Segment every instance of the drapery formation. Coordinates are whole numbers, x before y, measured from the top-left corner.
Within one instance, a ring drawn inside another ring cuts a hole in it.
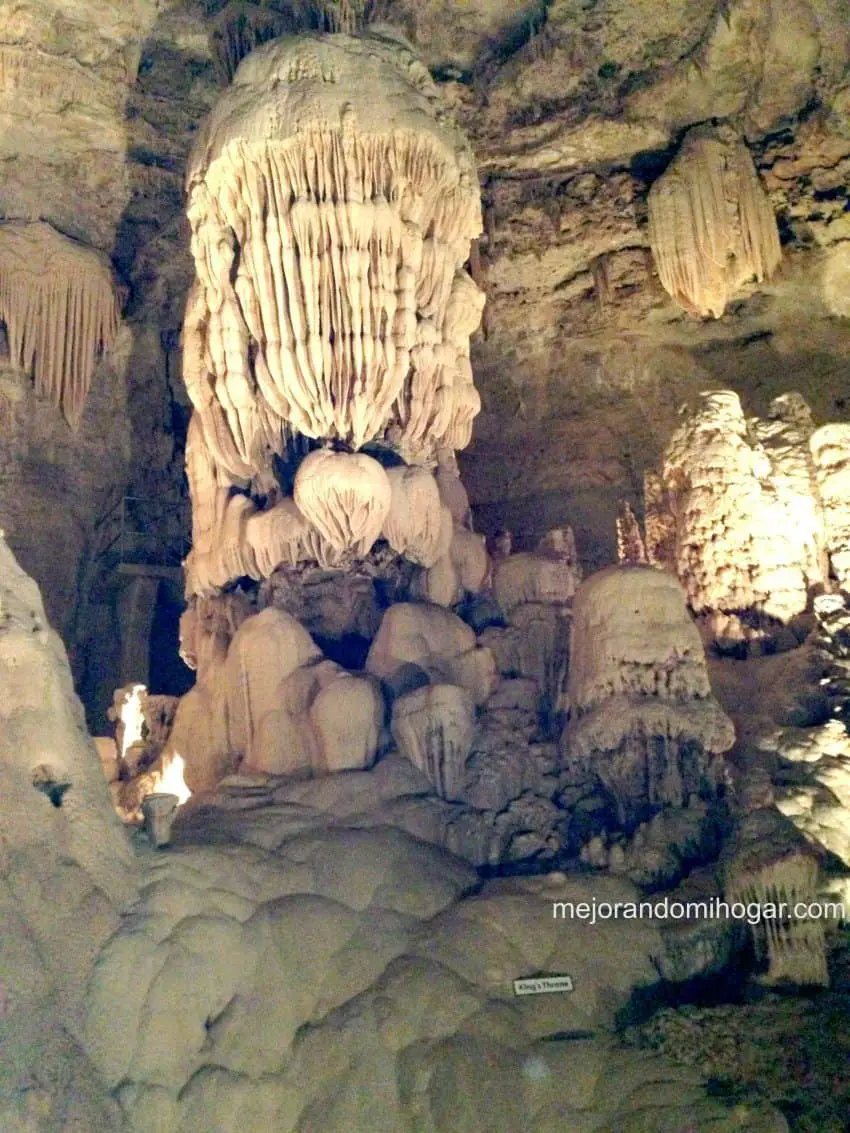
[[[48,399],[61,410],[73,428],[79,423],[99,353],[112,344],[118,328],[119,313],[110,268],[98,254],[60,234],[46,222],[0,224],[0,318],[6,325],[12,363],[33,374],[37,395]]]
[[[294,437],[327,447],[325,456],[306,456],[341,485],[331,493],[333,516],[308,505],[305,518],[334,552],[364,555],[378,536],[389,507],[388,486],[381,470],[337,459],[372,443],[393,451],[408,465],[432,467],[439,452],[466,446],[480,404],[469,361],[469,337],[480,321],[484,297],[462,266],[481,227],[480,198],[471,150],[440,104],[429,74],[401,43],[384,37],[337,36],[284,39],[256,49],[241,67],[199,136],[188,165],[188,208],[197,278],[189,299],[184,327],[184,374],[195,417],[191,463],[192,503],[211,545],[256,512],[280,506],[273,468],[289,461]],[[244,549],[233,560],[233,570],[267,577],[273,556]],[[347,471],[360,477],[356,492],[341,487]],[[368,523],[346,513],[346,499],[362,512]],[[226,564],[214,575],[238,576]],[[213,549],[195,544],[196,557]]]
[[[694,315],[721,317],[733,293],[752,278],[759,282],[770,277],[780,262],[781,252],[775,218],[746,147],[731,131],[699,127],[689,132],[675,160],[653,185],[648,197],[650,242],[661,282],[675,302]]]

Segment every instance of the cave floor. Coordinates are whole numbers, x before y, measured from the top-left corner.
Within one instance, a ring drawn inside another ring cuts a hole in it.
[[[848,1133],[850,1124],[850,927],[845,926],[836,940],[830,956],[831,987],[806,994],[759,990],[747,995],[743,1003],[708,1006],[685,1005],[663,1008],[643,1023],[626,1028],[620,1037],[625,1045],[663,1053],[671,1062],[693,1068],[707,1079],[711,1092],[733,1104],[737,1101],[765,1100],[779,1108],[788,1122],[791,1133]]]

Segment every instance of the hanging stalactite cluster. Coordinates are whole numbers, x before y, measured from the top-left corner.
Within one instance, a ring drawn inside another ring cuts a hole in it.
[[[674,301],[692,314],[720,318],[733,294],[749,280],[761,281],[770,277],[780,262],[781,252],[775,217],[757,175],[749,151],[739,139],[725,131],[699,127],[689,132],[676,159],[653,185],[648,197],[650,242],[661,282]]]
[[[400,434],[411,446],[455,432],[462,444],[479,405],[463,346],[483,307],[477,287],[456,270],[474,221],[475,198],[428,137],[400,134],[375,138],[346,137],[344,131],[312,131],[280,145],[228,147],[192,198],[193,248],[208,312],[197,370],[216,374],[216,395],[229,427],[221,430],[234,472],[251,463],[251,448],[257,427],[255,388],[273,415],[306,436],[336,438],[356,449],[382,433],[395,404]],[[469,308],[469,319],[454,308]]]
[[[412,464],[431,465],[439,452],[466,446],[480,404],[469,361],[469,339],[480,319],[484,296],[462,266],[481,227],[480,198],[471,150],[446,112],[427,71],[402,44],[386,39],[341,35],[284,40],[253,51],[199,135],[188,168],[189,216],[197,277],[188,300],[184,331],[184,377],[198,423],[193,432],[212,460],[190,460],[193,501],[206,529],[196,532],[192,570],[206,575],[203,556],[224,551],[216,546],[231,528],[242,559],[214,567],[199,587],[216,586],[219,573],[268,574],[271,554],[294,554],[295,542],[315,548],[319,562],[347,552],[363,555],[379,535],[389,508],[389,482],[370,458],[345,459],[373,441]],[[295,438],[328,451],[307,456],[303,467],[322,468],[322,476],[294,496],[310,538],[279,501],[253,486],[275,483],[274,468],[287,459]],[[357,491],[341,490],[346,475],[357,480]],[[249,495],[235,503],[231,490]]]
[[[209,35],[210,47],[223,84],[231,82],[241,61],[259,46],[281,36],[315,31],[353,35],[374,16],[375,0],[293,0],[269,5],[253,0],[230,0],[214,17]]]
[[[33,374],[36,393],[61,409],[72,428],[79,424],[99,353],[111,345],[118,329],[119,314],[110,268],[94,250],[84,247],[57,232],[47,222],[21,224],[11,223],[0,225],[0,318],[6,325],[12,363]]]

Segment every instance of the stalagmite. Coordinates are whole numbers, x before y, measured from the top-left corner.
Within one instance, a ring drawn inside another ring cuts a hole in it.
[[[824,514],[825,539],[832,569],[843,591],[850,591],[850,424],[836,423],[823,426],[811,435],[810,442]]]
[[[387,609],[366,660],[366,671],[381,679],[393,690],[401,689],[414,670],[434,682],[463,685],[480,704],[491,694],[493,681],[493,663],[488,649],[478,649],[474,632],[460,618],[440,606],[428,603],[398,603]]]
[[[452,448],[440,448],[437,453],[437,467],[435,475],[442,503],[450,512],[455,523],[460,526],[471,529],[472,524],[469,498],[460,476],[456,454]]]
[[[285,678],[304,663],[321,658],[321,652],[307,633],[296,620],[283,612],[269,608],[245,621],[236,634],[227,653],[227,682],[229,702],[229,725],[232,750],[245,753],[249,763],[253,744],[262,718],[276,707],[278,687]]]
[[[401,752],[428,777],[439,797],[450,800],[461,798],[464,781],[464,770],[474,734],[475,710],[471,696],[462,688],[449,684],[435,684],[408,693],[395,701],[391,721],[392,734]]]
[[[729,128],[696,127],[687,134],[678,155],[662,176],[653,185],[648,196],[650,244],[662,284],[677,304],[694,315],[721,317],[734,293],[752,278],[759,282],[770,277],[780,262],[781,252],[775,217],[757,175],[750,155],[744,144]]]
[[[567,693],[571,717],[562,741],[564,764],[593,773],[615,798],[621,823],[629,826],[647,810],[665,805],[683,806],[691,794],[712,790],[723,778],[722,760],[718,757],[734,743],[734,727],[711,694],[701,638],[686,610],[683,591],[672,575],[648,566],[611,567],[592,576],[578,590],[573,605],[573,632]]]
[[[628,501],[623,501],[620,506],[617,519],[617,544],[618,562],[625,563],[639,564],[648,562],[644,538],[637,518],[631,505]]]
[[[810,417],[798,394],[774,399],[767,420],[746,420],[738,396],[730,390],[704,392],[682,411],[683,422],[666,446],[660,479],[647,478],[647,549],[650,560],[675,572],[686,590],[689,605],[711,638],[723,644],[770,637],[806,608],[810,592],[828,582],[823,519],[813,461],[809,453]]]
[[[365,454],[337,453],[324,449],[311,453],[300,466],[294,483],[294,501],[299,510],[333,548],[339,551],[351,550],[359,556],[366,555],[379,535],[390,511],[392,489],[386,473],[379,463]]]
[[[565,604],[571,601],[582,578],[581,567],[579,563],[572,531],[567,528],[565,532],[549,533],[553,538],[550,542],[541,544],[537,551],[511,554],[497,562],[493,570],[493,588],[496,599],[505,615],[509,617],[514,608],[525,602],[538,602]]]
[[[347,672],[329,660],[314,661],[295,669],[279,681],[275,694],[257,720],[243,769],[254,772],[294,775],[324,774],[347,770],[362,770],[370,766],[375,756],[384,720],[384,703],[376,680]]]
[[[466,593],[476,594],[482,591],[490,573],[491,565],[484,538],[458,525],[454,531],[449,553],[450,559],[457,573],[460,585]]]
[[[310,720],[316,734],[319,757],[313,769],[316,773],[325,773],[368,768],[374,760],[377,751],[385,714],[384,702],[376,681],[341,671],[338,678],[321,689],[310,707]]]
[[[48,223],[6,223],[0,224],[0,319],[6,324],[11,357],[15,365],[33,373],[36,393],[61,409],[71,427],[78,427],[99,353],[111,347],[118,329],[119,311],[109,265],[99,254],[58,233]]]
[[[753,928],[756,945],[768,961],[766,982],[810,985],[828,985],[823,920],[801,916],[800,907],[809,905],[816,900],[820,869],[817,857],[788,819],[773,809],[762,809],[750,813],[743,818],[724,857],[725,897],[730,903],[739,902],[762,911],[763,918]]]

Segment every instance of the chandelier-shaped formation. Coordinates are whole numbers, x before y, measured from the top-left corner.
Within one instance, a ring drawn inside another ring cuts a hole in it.
[[[208,592],[239,576],[267,577],[279,563],[311,559],[326,563],[347,552],[363,556],[380,536],[392,502],[392,487],[383,466],[391,462],[360,451],[369,444],[407,465],[433,468],[440,452],[466,446],[480,404],[469,362],[469,336],[479,323],[484,297],[462,267],[481,228],[480,197],[471,149],[443,108],[427,71],[401,42],[391,38],[338,35],[281,39],[250,54],[199,136],[188,166],[188,207],[197,277],[188,302],[184,331],[184,377],[195,410],[187,459],[195,519],[194,550],[187,566],[189,594]]]

